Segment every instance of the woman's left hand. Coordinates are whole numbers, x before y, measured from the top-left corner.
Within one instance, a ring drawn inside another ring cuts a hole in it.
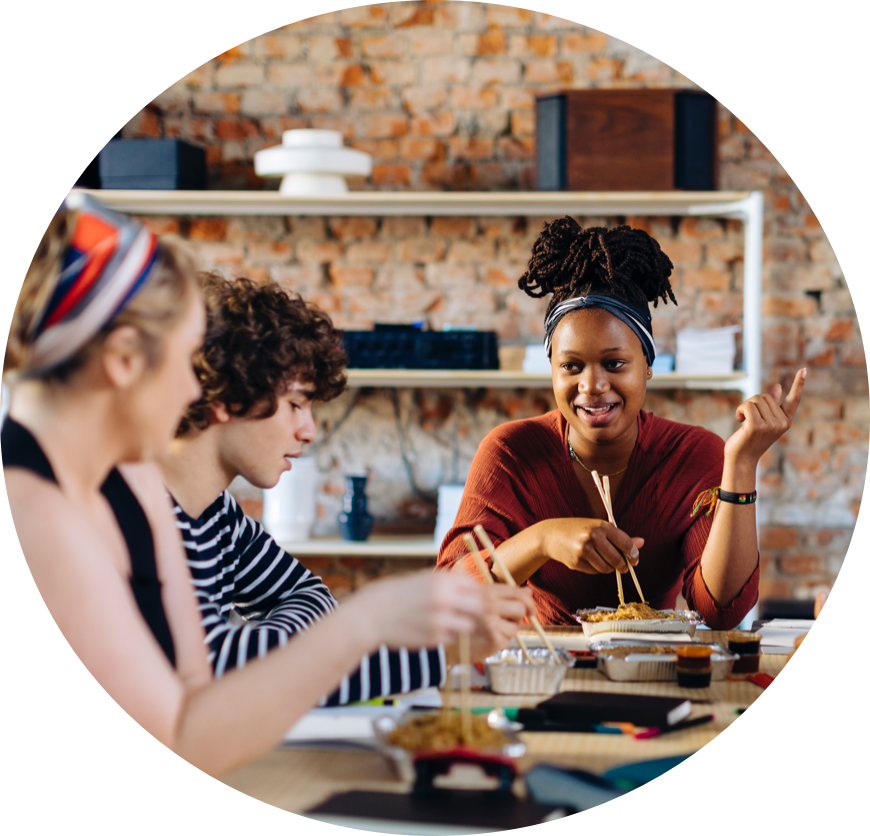
[[[769,394],[756,395],[740,405],[736,412],[736,419],[743,424],[725,444],[725,458],[736,464],[746,464],[754,468],[764,453],[784,434],[790,429],[799,405],[807,373],[807,369],[801,369],[796,375],[790,391],[782,400],[782,386],[778,384],[774,385]]]

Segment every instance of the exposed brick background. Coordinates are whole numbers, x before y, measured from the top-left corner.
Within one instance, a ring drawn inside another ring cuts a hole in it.
[[[332,127],[375,158],[372,178],[350,180],[353,189],[534,189],[534,95],[567,87],[692,87],[692,82],[659,61],[600,32],[543,14],[502,6],[448,1],[360,7],[293,24],[236,47],[196,70],[160,95],[124,128],[124,136],[178,136],[207,147],[211,188],[276,188],[253,174],[253,153],[280,141],[283,129]],[[830,244],[798,189],[772,155],[737,118],[719,107],[720,188],[760,190],[765,193],[764,368],[765,385],[787,380],[803,364],[810,368],[805,398],[793,430],[763,458],[759,517],[762,527],[762,597],[808,596],[833,581],[848,547],[865,480],[870,412],[865,356],[852,301]],[[206,264],[230,273],[275,280],[316,301],[344,328],[424,318],[434,327],[471,324],[498,331],[503,341],[537,341],[542,335],[542,305],[515,289],[541,218],[153,218],[143,219],[161,232],[177,232],[192,241]],[[369,468],[371,508],[380,524],[432,529],[436,485],[463,479],[480,439],[497,423],[552,408],[548,391],[400,391],[397,403],[417,491],[400,456],[394,405],[387,391],[349,392],[319,411],[325,439],[315,450],[325,480],[319,498],[320,532],[335,531],[343,469]],[[675,263],[674,289],[680,304],[654,310],[654,325],[660,348],[673,351],[676,328],[740,323],[742,308],[742,227],[732,222],[706,219],[587,218],[583,224],[628,222],[652,233]],[[726,438],[734,429],[735,393],[649,392],[646,408],[666,417],[707,426]],[[342,562],[319,568],[349,589],[376,573],[408,562]],[[353,416],[329,432],[351,406]]]

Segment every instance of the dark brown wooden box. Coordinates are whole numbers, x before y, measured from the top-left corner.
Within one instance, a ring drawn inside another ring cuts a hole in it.
[[[715,190],[717,186],[716,122],[716,100],[706,92],[666,89],[620,90],[598,89],[593,90],[573,90],[539,96],[537,100],[537,168],[538,188],[544,190],[599,191]]]

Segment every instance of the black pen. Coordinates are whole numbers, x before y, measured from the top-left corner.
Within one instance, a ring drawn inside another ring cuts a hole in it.
[[[634,734],[634,739],[646,739],[660,736],[667,733],[674,732],[700,725],[710,722],[714,719],[714,715],[710,714],[680,722],[671,726],[660,728],[650,728],[645,731]]]

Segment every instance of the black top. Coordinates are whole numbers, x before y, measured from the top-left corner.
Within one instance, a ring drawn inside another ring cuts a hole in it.
[[[131,568],[130,585],[138,607],[149,628],[171,664],[175,667],[175,651],[161,596],[161,582],[157,576],[153,536],[146,514],[134,494],[117,469],[113,468],[101,487],[101,491],[111,507],[127,546]],[[18,467],[32,472],[46,480],[59,484],[50,463],[35,438],[23,425],[7,417],[0,432],[4,468]]]

